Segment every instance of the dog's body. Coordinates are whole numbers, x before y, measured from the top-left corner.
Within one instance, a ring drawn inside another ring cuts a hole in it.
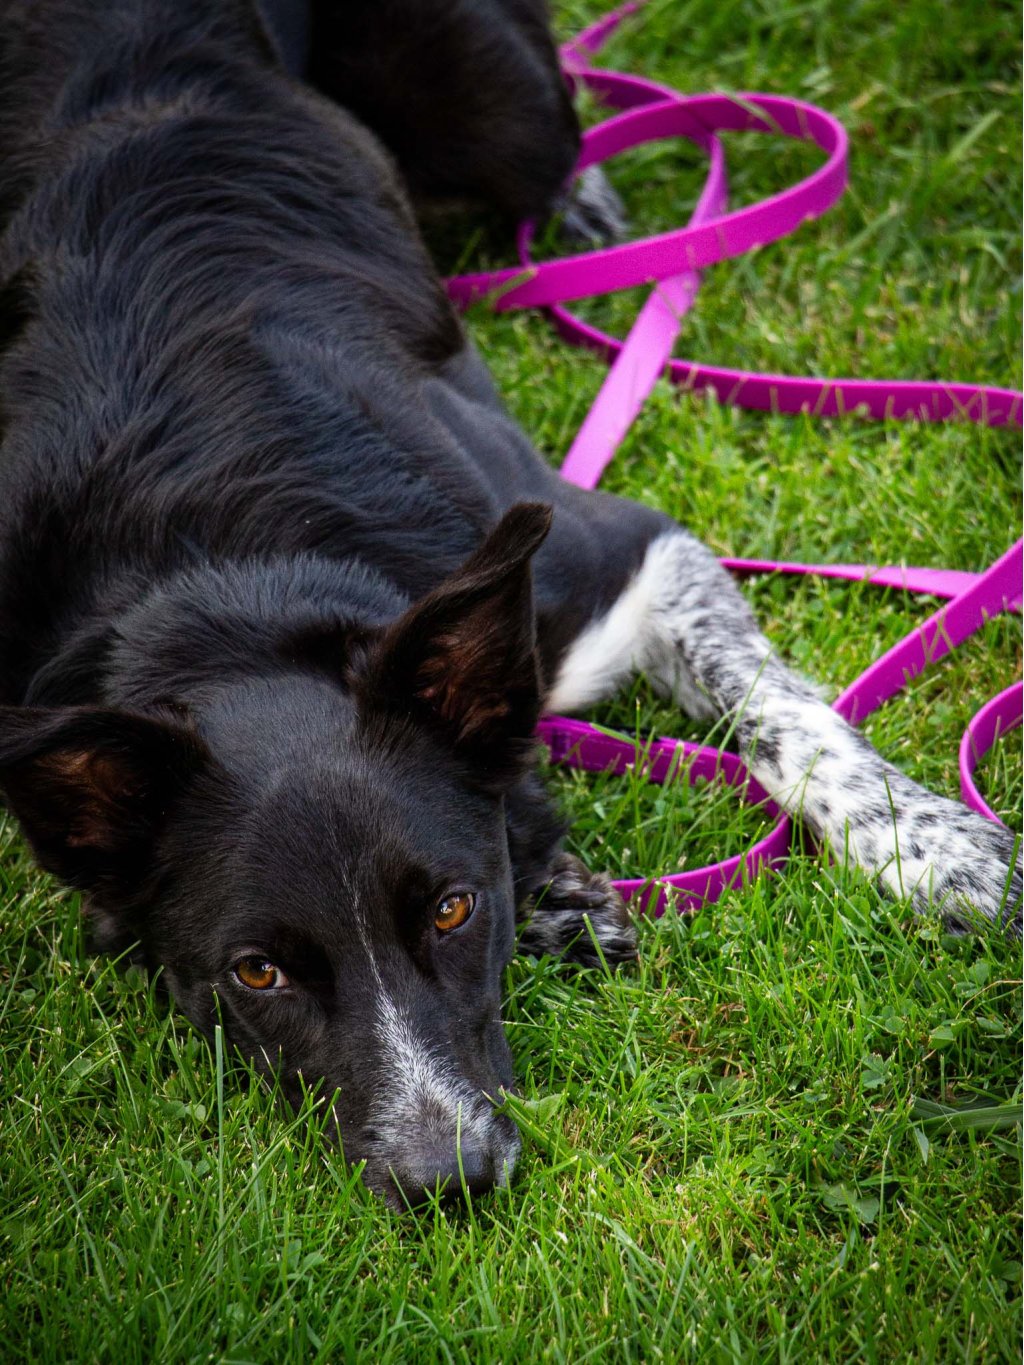
[[[332,1095],[347,1156],[367,1160],[366,1180],[393,1200],[451,1180],[484,1190],[513,1165],[516,1135],[486,1100],[512,1081],[498,993],[518,907],[537,905],[523,937],[534,950],[591,952],[584,914],[610,961],[631,955],[632,930],[609,885],[558,853],[560,825],[529,771],[530,735],[542,706],[568,710],[601,698],[642,667],[694,715],[735,717],[735,736],[758,779],[813,828],[896,888],[959,914],[961,898],[993,920],[1015,916],[1020,891],[1010,836],[899,775],[774,658],[731,583],[707,551],[660,513],[559,482],[505,413],[426,256],[389,154],[336,100],[371,121],[417,189],[480,195],[518,216],[554,203],[575,156],[577,134],[538,3],[319,3],[306,12],[241,0],[56,0],[0,3],[5,58],[0,99],[0,314],[4,327],[0,357],[0,783],[43,864],[87,893],[108,947],[139,941],[188,1015],[208,1033],[220,1014],[233,1041],[298,1095],[304,1080]],[[308,46],[311,76],[332,101],[289,76]]]

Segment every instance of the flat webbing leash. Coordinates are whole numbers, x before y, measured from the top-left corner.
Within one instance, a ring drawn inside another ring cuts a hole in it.
[[[521,266],[460,276],[448,281],[449,296],[461,306],[488,297],[496,310],[542,306],[566,341],[595,350],[611,363],[610,371],[561,468],[562,477],[584,488],[593,488],[661,374],[688,390],[711,389],[723,403],[773,412],[1021,425],[1024,395],[1013,390],[968,384],[805,378],[715,368],[671,357],[684,317],[698,295],[701,269],[779,239],[833,206],[847,186],[848,138],[842,125],[827,112],[797,99],[761,94],[684,96],[645,78],[590,67],[589,60],[621,20],[644,2],[636,0],[608,14],[562,48],[566,79],[584,86],[619,113],[584,134],[577,172],[645,142],[683,136],[707,153],[708,176],[688,225],[653,237],[538,264],[530,260],[533,224],[522,224],[516,237]],[[856,679],[834,703],[834,709],[855,725],[1002,611],[1020,611],[1024,542],[1019,541],[983,573],[897,566],[818,565],[724,558],[723,565],[737,572],[783,572],[862,581],[948,599],[942,606]],[[659,784],[682,769],[690,780],[724,778],[749,803],[767,799],[735,753],[666,738],[639,745],[569,718],[545,717],[537,730],[556,762],[596,772],[641,767],[645,779]],[[726,164],[719,131],[759,131],[814,142],[826,155],[825,164],[805,179],[757,204],[728,212]],[[788,819],[769,801],[767,805],[776,822],[770,833],[741,854],[697,870],[615,882],[623,896],[660,915],[670,894],[681,910],[716,899],[725,889],[785,861],[792,838]],[[992,699],[973,717],[961,741],[959,757],[962,797],[971,808],[996,821],[974,784],[973,769],[999,736],[1021,722],[1023,689],[1019,681]],[[652,283],[653,289],[624,342],[580,320],[562,306],[567,301]]]

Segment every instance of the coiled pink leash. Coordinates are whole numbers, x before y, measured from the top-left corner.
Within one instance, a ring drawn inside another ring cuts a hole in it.
[[[847,184],[848,138],[842,125],[825,111],[800,100],[763,94],[683,96],[648,79],[590,68],[589,60],[625,16],[639,9],[644,0],[634,0],[605,16],[561,49],[567,79],[585,86],[619,113],[584,134],[577,172],[649,141],[683,136],[706,152],[710,166],[703,190],[687,226],[644,239],[543,263],[530,261],[533,225],[522,224],[516,239],[521,266],[460,276],[447,282],[451,298],[462,305],[487,297],[496,309],[544,307],[564,339],[600,353],[612,364],[608,375],[568,453],[560,473],[581,487],[593,488],[661,374],[687,389],[711,389],[723,403],[774,412],[979,423],[989,425],[1023,424],[1024,395],[1010,389],[957,383],[803,378],[710,367],[671,356],[684,317],[699,295],[701,269],[779,239],[827,211],[841,196]],[[1020,610],[1024,543],[1019,541],[984,573],[898,566],[818,565],[724,558],[723,565],[737,572],[780,572],[849,579],[945,598],[949,601],[865,671],[835,700],[834,709],[855,725],[998,613]],[[649,781],[661,783],[682,768],[690,781],[720,777],[736,787],[745,801],[762,802],[766,796],[734,753],[668,738],[641,746],[566,717],[546,717],[537,731],[557,762],[592,771],[623,771],[638,764]],[[825,163],[809,177],[761,202],[730,213],[727,208],[727,169],[719,132],[743,130],[813,141],[826,155]],[[787,818],[767,801],[775,826],[744,853],[698,870],[615,882],[623,896],[660,915],[670,896],[681,910],[714,900],[726,889],[786,860],[792,835]],[[961,792],[966,803],[992,820],[997,818],[978,794],[972,776],[978,761],[1002,733],[1021,723],[1022,685],[1017,683],[988,702],[970,722],[960,747]],[[624,342],[582,321],[562,306],[567,301],[652,283],[651,293]]]

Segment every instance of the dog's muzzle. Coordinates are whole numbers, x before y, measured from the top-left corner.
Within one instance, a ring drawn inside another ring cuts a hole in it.
[[[514,1122],[504,1115],[480,1109],[466,1116],[466,1121],[444,1132],[433,1115],[423,1114],[404,1124],[401,1135],[368,1128],[363,1136],[369,1153],[364,1171],[364,1181],[395,1208],[417,1207],[436,1195],[449,1203],[477,1197],[509,1184],[522,1143]]]

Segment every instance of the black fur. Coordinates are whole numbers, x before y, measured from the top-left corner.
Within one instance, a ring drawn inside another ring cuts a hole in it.
[[[371,126],[393,152],[411,189],[421,195],[477,198],[518,219],[545,214],[569,177],[578,151],[579,131],[546,24],[545,5],[537,0],[348,0],[342,4],[317,5],[313,11],[309,79]]]
[[[219,1009],[235,1042],[298,1096],[299,1076],[341,1096],[335,1115],[348,1157],[368,1160],[367,1180],[393,1200],[452,1177],[455,1125],[426,1084],[406,1083],[403,1115],[386,1107],[402,1087],[394,1067],[425,1061],[466,1107],[463,1165],[482,1189],[515,1160],[512,1126],[477,1105],[513,1082],[497,994],[518,908],[549,878],[562,828],[526,767],[543,684],[578,629],[619,591],[662,519],[559,483],[504,412],[428,261],[390,156],[360,122],[283,70],[300,59],[305,29],[243,0],[10,0],[0,5],[0,284],[5,302],[0,378],[0,779],[42,864],[82,890],[108,947],[138,941],[190,1018],[208,1032]],[[375,123],[419,188],[478,193],[509,212],[538,211],[562,188],[578,139],[540,7],[527,0],[445,6],[410,3],[318,5],[311,16],[315,80]],[[245,988],[232,967],[253,952],[276,963],[290,984],[267,995]],[[433,908],[453,887],[475,892],[476,912],[463,928],[441,937]],[[414,1043],[399,1061],[374,989],[395,1008]],[[614,521],[618,551],[609,573],[605,540]],[[420,41],[428,15],[438,42]]]
[[[308,12],[279,0],[0,0],[0,787],[43,865],[82,890],[104,944],[139,949],[195,1024],[209,1034],[220,1016],[232,1041],[298,1099],[305,1084],[332,1098],[336,1132],[371,1186],[397,1205],[439,1185],[481,1191],[506,1178],[517,1153],[514,1127],[492,1107],[513,1076],[500,1018],[500,976],[513,948],[516,911],[533,910],[524,945],[589,961],[629,959],[634,930],[606,880],[559,856],[560,825],[531,770],[532,732],[546,696],[581,707],[642,667],[696,716],[727,715],[753,774],[779,801],[917,905],[1019,925],[1020,865],[1010,835],[899,775],[778,662],[715,557],[658,513],[560,482],[505,413],[426,255],[390,152],[362,122],[295,76],[308,48],[315,82],[373,124],[417,189],[479,196],[509,213],[541,212],[561,197],[578,139],[538,0],[322,0]],[[635,622],[616,612],[560,671],[569,650],[644,564]],[[586,186],[584,229],[614,218],[614,202]]]

